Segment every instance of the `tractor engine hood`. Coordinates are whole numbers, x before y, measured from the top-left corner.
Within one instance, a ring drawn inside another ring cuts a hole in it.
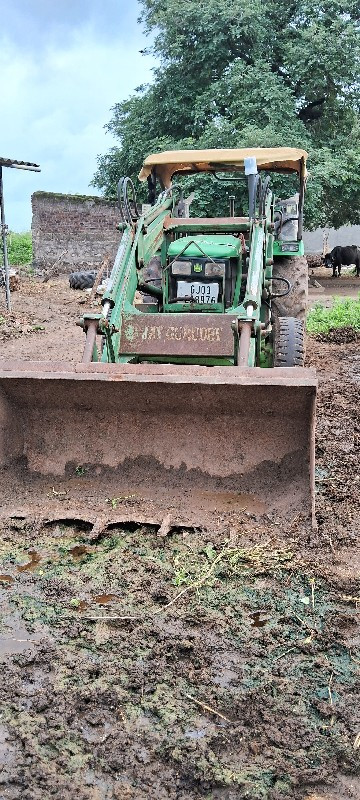
[[[215,259],[221,259],[238,258],[241,253],[241,242],[239,238],[231,235],[219,235],[207,236],[200,235],[196,236],[188,236],[180,238],[170,243],[168,251],[168,256],[172,259],[177,256],[182,257],[201,257],[205,256]]]

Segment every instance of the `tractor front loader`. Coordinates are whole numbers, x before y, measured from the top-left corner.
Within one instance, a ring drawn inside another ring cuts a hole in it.
[[[316,379],[314,371],[304,367],[304,320],[306,304],[307,274],[302,241],[302,222],[306,169],[306,152],[291,148],[253,149],[243,150],[172,151],[147,157],[138,178],[148,181],[150,205],[139,215],[133,185],[128,178],[118,184],[123,233],[99,314],[85,313],[80,323],[87,337],[80,363],[1,362],[0,463],[8,478],[21,472],[24,487],[49,484],[51,480],[73,483],[80,464],[88,502],[99,505],[107,497],[135,497],[156,517],[171,509],[198,524],[214,511],[246,508],[250,511],[314,516],[314,440]],[[176,176],[207,172],[219,180],[248,180],[248,215],[237,217],[233,196],[227,216],[212,218],[191,217]],[[298,174],[300,191],[285,201],[276,201],[271,190],[271,172]]]

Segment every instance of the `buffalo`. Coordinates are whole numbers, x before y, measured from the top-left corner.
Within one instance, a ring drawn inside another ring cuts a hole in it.
[[[331,252],[325,255],[324,260],[325,267],[332,268],[333,272],[332,277],[336,277],[341,275],[341,266],[348,266],[354,264],[356,269],[356,276],[360,278],[360,249],[355,245],[342,247],[343,246],[338,246],[334,247]]]

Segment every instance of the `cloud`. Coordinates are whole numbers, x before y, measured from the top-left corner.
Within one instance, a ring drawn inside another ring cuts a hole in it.
[[[41,174],[4,169],[4,178],[7,224],[14,230],[29,229],[31,220],[30,194],[37,190],[95,194],[89,184],[96,169],[96,156],[107,151],[115,142],[103,129],[111,116],[111,106],[130,95],[138,85],[151,80],[152,57],[142,57],[139,52],[148,42],[135,22],[139,9],[136,3],[108,0],[101,2],[80,0],[49,3],[44,0],[32,0],[32,14],[28,11],[23,15],[24,3],[14,0],[0,35],[0,70],[2,87],[1,108],[1,156],[40,163]]]
[[[121,0],[32,0],[14,0],[10,3],[6,0],[0,0],[0,12],[2,23],[2,30],[7,30],[12,41],[24,51],[37,53],[44,47],[58,45],[63,47],[70,32],[81,27],[85,23],[90,24],[99,41],[103,40],[109,42],[117,39],[121,30],[127,38],[137,37],[135,30],[137,17],[142,13],[137,1]]]

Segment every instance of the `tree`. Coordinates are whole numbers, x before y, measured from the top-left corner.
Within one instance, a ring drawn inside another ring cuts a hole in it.
[[[301,0],[297,2],[282,0],[181,0],[142,0],[146,31],[155,34],[153,50],[160,60],[152,85],[140,87],[131,98],[114,106],[113,115],[108,127],[119,140],[119,146],[100,158],[94,183],[108,195],[113,194],[116,181],[121,173],[136,177],[145,155],[163,149],[180,148],[282,145],[302,146],[310,152],[310,176],[306,207],[306,224],[310,227],[359,221],[360,195],[359,85],[357,81],[359,65],[358,27],[359,3],[354,0]],[[210,180],[202,191],[197,188],[197,210],[207,213],[216,211],[218,191]],[[195,183],[186,178],[188,187]]]

